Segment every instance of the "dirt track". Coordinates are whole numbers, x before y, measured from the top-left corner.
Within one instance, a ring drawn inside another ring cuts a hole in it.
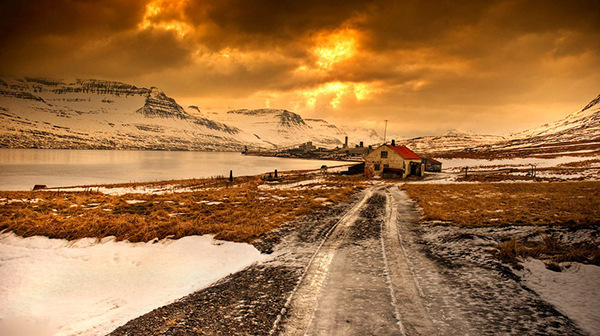
[[[274,247],[273,260],[232,275],[213,286],[129,322],[115,331],[113,335],[172,335],[183,334],[238,335],[454,335],[577,335],[581,333],[572,322],[523,286],[511,271],[493,259],[488,252],[494,243],[484,236],[480,237],[451,227],[428,230],[419,223],[418,214],[407,196],[395,186],[379,186],[362,191],[352,206],[338,206],[282,228],[272,237],[256,245],[267,252]]]

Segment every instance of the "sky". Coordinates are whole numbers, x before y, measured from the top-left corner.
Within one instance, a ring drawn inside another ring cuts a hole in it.
[[[0,76],[103,79],[120,81],[144,87],[158,87],[183,105],[195,105],[205,112],[242,108],[281,108],[299,113],[306,118],[321,118],[338,125],[371,127],[383,133],[384,121],[388,119],[388,133],[407,137],[440,134],[451,128],[486,134],[508,134],[557,120],[582,108],[600,93],[600,2],[596,0],[472,0],[468,1],[304,0],[2,0],[0,4]]]

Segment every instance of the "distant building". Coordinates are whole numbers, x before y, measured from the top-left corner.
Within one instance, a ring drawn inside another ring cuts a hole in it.
[[[311,141],[309,141],[299,146],[299,149],[303,152],[305,153],[315,151],[316,149],[316,145],[315,147]]]
[[[420,157],[405,146],[396,146],[393,139],[391,145],[385,144],[380,146],[367,155],[365,159],[365,170],[371,170],[375,176],[390,175],[398,176],[404,178],[410,176],[423,176],[424,170],[424,165],[421,157]]]

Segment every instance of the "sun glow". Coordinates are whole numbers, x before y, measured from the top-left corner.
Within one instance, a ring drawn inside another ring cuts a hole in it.
[[[184,10],[188,0],[179,0],[175,1],[171,0],[151,0],[146,6],[146,10],[143,19],[138,25],[139,30],[144,30],[152,28],[156,28],[176,32],[179,37],[183,37],[190,32],[192,28],[184,20]]]
[[[312,90],[307,90],[302,93],[306,100],[307,107],[314,108],[319,98],[329,99],[329,103],[334,109],[338,109],[341,105],[344,98],[353,99],[357,101],[365,100],[375,91],[371,84],[364,83],[332,82],[322,85]]]
[[[331,69],[334,64],[353,57],[357,53],[356,43],[356,33],[354,30],[346,29],[327,35],[321,35],[316,39],[319,41],[318,45],[313,52],[318,57],[317,64],[321,69]]]

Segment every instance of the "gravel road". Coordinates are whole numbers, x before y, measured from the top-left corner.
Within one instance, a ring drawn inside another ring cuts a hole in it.
[[[334,206],[284,226],[256,243],[257,248],[272,255],[271,260],[234,274],[209,287],[131,321],[114,331],[113,335],[429,335],[582,335],[581,331],[568,319],[521,284],[518,277],[489,254],[494,243],[483,234],[475,235],[467,229],[448,227],[429,227],[420,222],[414,205],[397,185],[373,186],[358,194],[352,204]]]

